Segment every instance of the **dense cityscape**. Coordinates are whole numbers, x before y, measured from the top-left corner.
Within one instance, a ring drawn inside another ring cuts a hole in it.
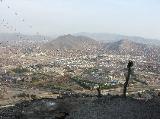
[[[160,11],[159,1],[154,0],[150,1],[144,0],[136,1],[122,0],[57,0],[0,0],[0,119],[159,119],[160,117],[160,30],[159,23],[160,17],[157,11]]]
[[[102,91],[104,95],[110,93],[117,94],[121,94],[122,92],[123,85],[125,81],[126,69],[127,62],[131,59],[134,63],[133,74],[132,76],[131,85],[129,90],[131,94],[147,90],[154,89],[159,90],[160,78],[160,64],[158,60],[160,55],[154,53],[159,52],[160,48],[158,47],[150,46],[133,42],[127,39],[123,39],[119,41],[111,43],[101,43],[94,40],[90,38],[82,36],[74,36],[68,35],[61,36],[54,40],[39,44],[30,43],[28,46],[24,47],[16,46],[18,44],[7,45],[3,45],[4,43],[1,44],[1,65],[0,71],[1,75],[1,95],[5,97],[19,95],[16,93],[26,93],[32,95],[36,95],[32,91],[28,92],[28,89],[35,89],[39,92],[48,92],[46,93],[54,92],[58,93],[67,91],[74,92],[81,92],[85,93],[96,94],[96,86],[101,84],[103,87]],[[78,80],[83,83],[89,88],[85,88],[78,85],[74,79]],[[134,80],[139,80],[139,82],[145,82],[149,85],[146,86],[140,83],[138,83]],[[75,47],[71,47],[75,45],[73,42],[77,42],[79,44]],[[70,45],[66,46],[68,42]],[[63,42],[60,42],[62,38]],[[51,45],[53,41],[54,45]],[[82,46],[86,48],[82,48]],[[16,88],[18,85],[18,89]],[[54,44],[56,47],[55,49]]]

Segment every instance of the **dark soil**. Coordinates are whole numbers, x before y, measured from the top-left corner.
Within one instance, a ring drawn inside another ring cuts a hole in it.
[[[4,108],[0,109],[0,119],[65,119],[63,118],[70,119],[160,119],[160,98],[158,97],[155,98],[151,100],[146,101],[144,100],[139,100],[128,97],[126,99],[119,96],[104,96],[100,98],[94,97],[69,97],[62,99],[44,99],[29,101],[22,102],[18,104],[17,104],[13,107]]]

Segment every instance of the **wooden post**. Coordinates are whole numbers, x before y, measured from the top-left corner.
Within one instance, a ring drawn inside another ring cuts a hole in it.
[[[97,88],[98,95],[96,96],[101,97],[102,97],[100,86]]]
[[[130,60],[127,66],[128,72],[128,73],[126,77],[126,82],[124,83],[123,96],[125,99],[126,97],[127,87],[128,85],[131,73],[131,67],[133,66],[133,62],[131,61]]]

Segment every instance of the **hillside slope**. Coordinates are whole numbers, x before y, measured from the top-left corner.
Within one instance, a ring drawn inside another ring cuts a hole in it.
[[[54,40],[51,41],[47,43],[43,46],[46,49],[78,49],[76,50],[83,49],[87,49],[97,47],[95,46],[99,43],[93,39],[89,38],[90,37],[79,36],[75,36],[68,34],[69,35],[60,36]]]

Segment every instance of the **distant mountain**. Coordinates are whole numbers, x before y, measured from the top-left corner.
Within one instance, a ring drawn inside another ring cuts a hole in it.
[[[137,50],[135,49],[142,48],[143,49],[147,47],[147,45],[138,43],[136,43],[127,39],[122,39],[120,40],[115,42],[109,43],[108,42],[105,46],[104,44],[104,49],[111,50],[120,51],[124,50],[129,51]]]
[[[154,48],[154,46],[145,44],[139,43],[134,42],[127,39],[122,39],[120,40],[115,42],[109,43],[104,44],[103,49],[107,51],[107,52],[119,54],[124,54],[137,55],[150,57],[151,56],[159,56],[160,48],[160,47],[156,46],[158,47],[155,46]]]
[[[24,44],[29,43],[41,43],[46,42],[52,39],[50,38],[45,36],[35,35],[27,35],[15,33],[0,33],[0,43],[7,44],[5,43],[12,45]]]
[[[154,45],[159,45],[160,47],[160,40],[156,39],[150,39],[141,37],[133,36],[129,36],[116,34],[106,33],[92,33],[80,32],[82,33],[77,33],[73,35],[81,35],[89,37],[94,39],[98,41],[109,42],[113,42],[118,41],[122,39],[128,39],[135,42],[140,43]]]
[[[98,42],[91,38],[83,36],[74,36],[69,34],[67,35],[60,36],[54,40],[51,41],[45,44],[44,47],[48,49],[87,49],[91,48],[91,49],[96,47],[98,44]]]

